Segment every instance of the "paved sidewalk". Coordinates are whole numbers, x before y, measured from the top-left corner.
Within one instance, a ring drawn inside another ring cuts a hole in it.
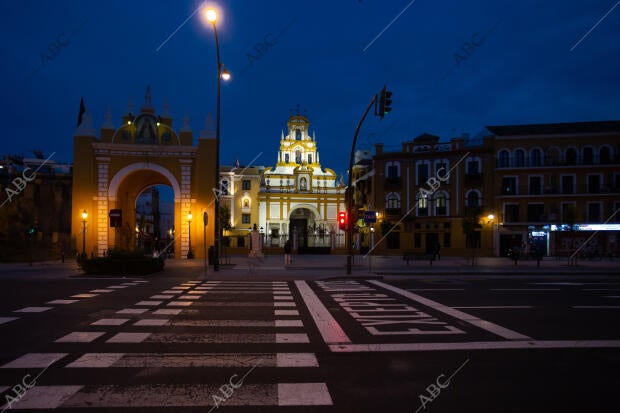
[[[245,255],[234,255],[227,260],[222,259],[219,272],[214,272],[211,265],[206,273],[206,277],[210,279],[227,278],[252,279],[258,276],[279,279],[311,279],[341,277],[365,277],[435,275],[439,276],[456,275],[495,275],[499,276],[518,275],[530,275],[534,276],[547,275],[620,275],[620,260],[605,260],[579,261],[576,266],[569,266],[566,259],[558,260],[553,257],[547,257],[541,261],[538,267],[536,260],[519,260],[515,267],[514,261],[507,258],[487,257],[478,257],[473,267],[470,257],[443,257],[432,262],[425,260],[410,261],[408,266],[401,256],[355,256],[351,275],[346,274],[346,255],[294,255],[292,264],[285,267],[282,255],[266,255],[263,259],[250,258]],[[76,276],[81,274],[75,261],[67,260],[64,264],[59,261],[35,262],[32,266],[28,263],[0,263],[0,278],[63,278]],[[168,259],[162,275],[205,277],[204,260]]]

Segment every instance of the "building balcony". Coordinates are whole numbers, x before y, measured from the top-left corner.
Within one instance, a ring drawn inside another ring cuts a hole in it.
[[[390,217],[402,216],[401,215],[402,213],[402,209],[400,208],[386,208],[386,215]]]

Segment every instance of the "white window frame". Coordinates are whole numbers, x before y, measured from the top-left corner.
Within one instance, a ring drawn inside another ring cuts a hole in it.
[[[545,183],[544,182],[544,175],[540,174],[530,174],[532,175],[528,175],[527,186],[528,184],[528,190],[527,194],[530,195],[540,195],[544,194]],[[539,194],[532,194],[531,191],[531,183],[530,181],[532,177],[539,177],[541,181],[540,192]]]
[[[576,194],[576,174],[560,174],[560,194],[562,195],[572,195]],[[566,176],[571,176],[573,179],[573,190],[571,193],[567,194],[564,191],[564,179],[562,179]]]

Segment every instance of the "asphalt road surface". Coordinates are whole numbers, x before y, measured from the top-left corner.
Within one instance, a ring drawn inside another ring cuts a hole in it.
[[[0,280],[0,404],[5,411],[118,412],[500,412],[620,412],[618,397],[620,381],[620,279],[586,276],[568,281],[529,278],[433,277],[402,280],[323,280],[271,281],[264,275],[254,281],[211,281],[205,278],[165,274],[148,278],[12,279]]]

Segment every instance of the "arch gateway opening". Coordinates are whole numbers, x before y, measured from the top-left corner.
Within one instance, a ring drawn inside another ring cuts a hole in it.
[[[79,240],[83,237],[87,256],[101,256],[111,249],[142,249],[148,253],[164,248],[163,241],[168,244],[169,252],[178,258],[187,258],[190,248],[196,258],[203,257],[205,248],[203,231],[206,231],[206,248],[214,244],[213,226],[203,226],[202,215],[214,216],[214,182],[215,141],[209,132],[202,132],[194,147],[194,139],[187,117],[178,133],[173,127],[173,120],[165,103],[163,112],[156,115],[148,86],[139,114],[135,115],[130,104],[119,126],[115,127],[109,110],[98,134],[94,127],[92,116],[87,110],[74,136],[74,155],[72,221],[72,236]],[[150,208],[143,204],[145,199],[150,199]],[[157,209],[153,210],[154,199],[158,199]],[[85,211],[87,217],[85,224],[82,215]],[[166,213],[162,208],[165,202]]]

